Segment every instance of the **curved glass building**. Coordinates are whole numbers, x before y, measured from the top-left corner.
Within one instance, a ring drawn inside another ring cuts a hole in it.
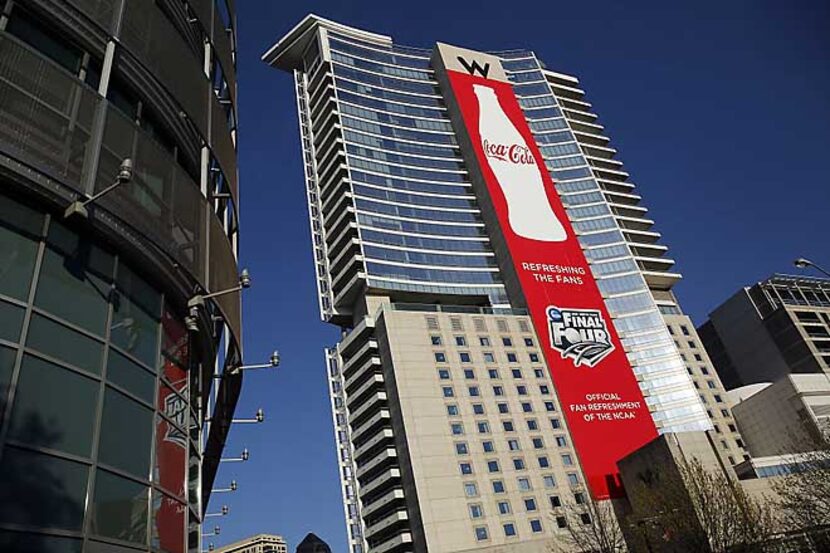
[[[213,380],[215,367],[240,363],[241,318],[238,292],[229,292],[191,308],[192,296],[237,288],[238,198],[236,147],[235,21],[233,3],[193,0],[185,2],[132,2],[124,0],[17,0],[0,2],[0,340],[0,550],[7,552],[199,552],[200,528],[241,384],[240,376]]]
[[[510,248],[496,205],[482,184],[488,174],[476,157],[477,145],[450,82],[450,64],[480,85],[500,78],[511,90],[540,157],[538,162],[565,211],[588,272],[580,273],[594,282],[657,433],[727,428],[731,415],[720,397],[721,385],[705,356],[671,289],[680,278],[638,194],[576,78],[547,68],[531,51],[474,52],[457,48],[459,63],[441,52],[446,45],[425,49],[400,46],[388,37],[309,15],[262,56],[267,64],[294,74],[321,318],[343,328],[344,338],[326,354],[351,551],[459,551],[491,547],[504,551],[529,551],[565,530],[535,512],[559,508],[573,494],[579,499],[590,454],[572,449],[572,430],[559,416],[558,398],[568,391],[549,381],[553,358],[541,359],[551,338],[532,316],[533,301],[512,263],[518,254]],[[719,438],[722,455],[734,465],[744,457],[738,434],[730,431]],[[561,305],[571,300],[565,294],[546,298]],[[519,458],[515,452],[531,446],[539,451]],[[498,382],[511,375],[509,386]]]

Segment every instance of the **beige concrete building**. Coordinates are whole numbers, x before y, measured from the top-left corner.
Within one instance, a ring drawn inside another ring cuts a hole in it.
[[[269,534],[258,534],[219,548],[212,550],[216,553],[288,553],[288,548],[286,543],[282,536]]]
[[[745,440],[747,448],[753,458],[775,456],[814,450],[814,441],[819,434],[830,431],[830,378],[825,374],[791,374],[772,384],[748,386],[729,392],[735,398],[732,411],[736,422]]]

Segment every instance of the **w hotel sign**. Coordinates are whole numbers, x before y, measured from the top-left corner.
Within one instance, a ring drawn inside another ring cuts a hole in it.
[[[619,338],[521,108],[498,57],[437,43],[432,60],[492,240],[512,302],[525,302],[542,346],[582,467],[594,498],[620,497],[623,493],[616,464],[618,460],[655,438],[658,434]]]

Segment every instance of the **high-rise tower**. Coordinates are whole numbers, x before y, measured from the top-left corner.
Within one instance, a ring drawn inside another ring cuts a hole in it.
[[[685,357],[694,337],[681,344],[670,332],[693,332],[670,290],[679,277],[629,180],[575,78],[549,70],[529,51],[482,53],[440,44],[431,49],[403,47],[384,37],[309,15],[262,57],[269,65],[294,73],[305,167],[305,179],[322,319],[343,328],[343,339],[326,354],[351,551],[458,551],[495,546],[533,552],[563,531],[564,518],[545,516],[561,504],[620,495],[615,461],[663,431],[714,430],[728,410],[703,405],[710,400],[699,372],[709,360]],[[732,433],[718,447],[736,463],[742,455]]]

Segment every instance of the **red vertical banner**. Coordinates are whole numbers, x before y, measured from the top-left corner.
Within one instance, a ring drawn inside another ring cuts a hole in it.
[[[511,86],[508,82],[448,69],[446,73],[510,255],[544,354],[584,473],[593,496],[602,499],[624,495],[616,462],[656,437],[657,431],[629,362],[576,236]],[[487,75],[489,65],[459,58],[462,67]]]

